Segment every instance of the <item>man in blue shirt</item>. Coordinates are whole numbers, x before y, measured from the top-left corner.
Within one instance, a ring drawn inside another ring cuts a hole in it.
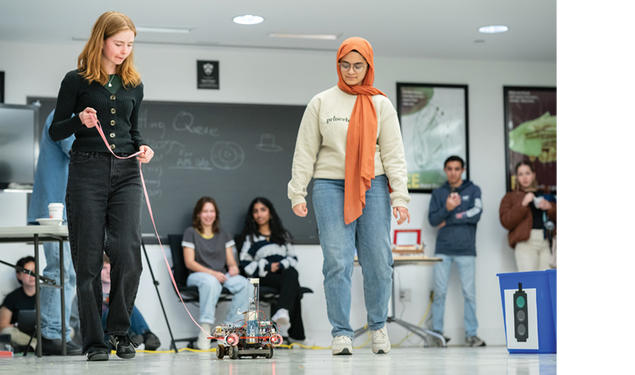
[[[49,217],[48,204],[53,202],[64,203],[65,199],[71,146],[75,138],[74,136],[55,142],[49,137],[49,128],[53,120],[54,110],[48,116],[41,134],[38,162],[35,174],[34,186],[28,211],[28,220],[30,224],[36,223],[36,219]],[[41,289],[42,351],[44,355],[61,355],[61,328],[60,291],[55,288],[46,287]],[[67,354],[72,355],[81,354],[81,348],[70,341],[70,324],[71,308],[76,289],[75,273],[72,263],[69,242],[64,242],[65,310]],[[46,266],[43,271],[43,275],[54,280],[60,285],[59,270],[60,266],[59,243],[55,242],[45,242],[43,246],[46,260]],[[66,209],[62,217],[66,220]]]
[[[479,187],[470,181],[463,181],[462,176],[465,169],[463,159],[458,156],[449,156],[444,163],[444,171],[447,177],[447,182],[432,192],[429,211],[429,221],[432,226],[439,228],[436,244],[435,253],[443,261],[436,264],[434,270],[434,295],[432,307],[432,330],[443,335],[443,326],[446,294],[452,263],[456,264],[458,269],[464,298],[464,324],[466,335],[466,345],[471,346],[486,346],[485,342],[477,336],[478,323],[476,318],[475,287],[475,242],[476,228],[482,212],[481,192]]]

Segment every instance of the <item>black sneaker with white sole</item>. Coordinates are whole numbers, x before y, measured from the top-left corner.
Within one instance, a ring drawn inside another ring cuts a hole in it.
[[[153,332],[149,331],[147,331],[147,332],[143,334],[143,341],[145,345],[145,350],[154,351],[160,347],[161,343],[159,339]]]
[[[98,349],[94,349],[88,350],[87,355],[87,360],[90,361],[107,361],[109,358],[109,350],[104,348],[100,348]]]
[[[49,339],[45,337],[42,337],[42,351],[43,355],[62,355],[62,343],[61,339]],[[82,348],[71,341],[67,341],[66,344],[66,356],[78,355],[82,355]]]
[[[129,335],[123,335],[121,336],[111,336],[111,345],[116,349],[116,353],[118,357],[126,359],[130,359],[135,357],[136,352],[134,343],[130,339]]]

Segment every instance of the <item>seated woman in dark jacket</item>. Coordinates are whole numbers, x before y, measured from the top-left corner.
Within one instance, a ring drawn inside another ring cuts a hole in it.
[[[240,265],[245,274],[250,277],[258,277],[262,286],[274,287],[280,291],[280,297],[274,313],[271,319],[277,323],[281,336],[300,341],[305,339],[304,330],[301,313],[301,290],[298,278],[298,273],[295,267],[298,261],[291,243],[291,236],[284,228],[279,217],[270,201],[266,198],[258,197],[252,201],[247,212],[242,237],[243,243],[240,254]]]

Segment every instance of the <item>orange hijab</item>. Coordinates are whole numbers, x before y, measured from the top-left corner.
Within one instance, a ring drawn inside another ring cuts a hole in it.
[[[345,162],[345,185],[344,216],[345,224],[349,224],[361,216],[365,203],[365,194],[371,185],[371,181],[374,177],[374,159],[377,134],[377,116],[372,100],[373,95],[386,95],[372,86],[374,81],[374,73],[373,50],[371,44],[365,39],[358,37],[352,37],[345,40],[338,49],[337,62],[343,57],[354,50],[361,54],[368,64],[367,72],[361,84],[354,86],[347,85],[343,78],[338,64],[337,69],[339,79],[338,86],[341,90],[349,94],[357,96],[348,127]]]

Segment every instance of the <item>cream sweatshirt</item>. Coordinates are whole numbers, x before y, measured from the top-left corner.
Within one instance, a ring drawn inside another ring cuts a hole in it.
[[[292,165],[292,176],[288,186],[288,196],[293,206],[306,202],[307,188],[311,178],[345,179],[345,158],[348,124],[357,96],[346,93],[334,86],[313,97],[307,106],[300,125]],[[407,188],[407,171],[404,150],[397,113],[388,98],[382,95],[375,95],[372,99],[377,115],[378,124],[377,141],[375,155],[375,176],[386,174],[393,191],[390,195],[392,207],[405,207],[410,200]]]

